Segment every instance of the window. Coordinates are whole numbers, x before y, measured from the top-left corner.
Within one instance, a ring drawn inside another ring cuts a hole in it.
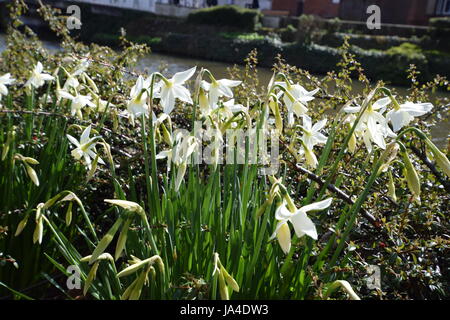
[[[446,0],[444,4],[443,10],[443,14],[450,14],[450,0]]]
[[[332,0],[332,3],[335,4],[339,4],[340,2],[340,0]]]
[[[438,0],[436,8],[436,14],[441,15],[450,15],[450,0]]]

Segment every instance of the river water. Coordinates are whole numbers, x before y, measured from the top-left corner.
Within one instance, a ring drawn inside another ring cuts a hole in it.
[[[233,65],[225,63],[210,61],[187,57],[182,57],[156,53],[152,53],[140,59],[137,65],[137,69],[141,71],[146,71],[150,72],[159,71],[163,68],[166,74],[170,76],[177,72],[185,70],[194,66],[206,68],[212,72],[216,78],[228,78],[228,73],[227,68]],[[438,119],[438,123],[431,129],[433,140],[439,147],[444,148],[447,146],[450,129],[449,117],[442,119]],[[272,75],[271,69],[263,68],[258,68],[258,74],[261,85],[266,85]],[[44,45],[50,49],[58,50],[58,44],[54,42],[45,41]],[[4,50],[5,46],[5,36],[0,33],[0,52]],[[400,95],[406,95],[408,89],[401,87],[395,87]],[[354,91],[357,92],[361,90],[360,84],[354,80]],[[437,95],[450,97],[450,94],[439,92]]]

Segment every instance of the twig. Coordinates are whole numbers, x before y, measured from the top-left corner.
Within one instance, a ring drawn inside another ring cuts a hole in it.
[[[321,187],[325,184],[320,177],[308,170],[291,161],[287,162],[297,171],[308,176],[308,178],[319,184]],[[327,187],[328,190],[336,194],[338,198],[352,205],[355,204],[351,197],[341,190],[334,185],[330,183]],[[361,207],[360,211],[363,216],[374,226],[377,228],[381,228],[381,220],[377,219],[371,214],[367,211]],[[280,140],[281,143],[286,147],[284,142]]]

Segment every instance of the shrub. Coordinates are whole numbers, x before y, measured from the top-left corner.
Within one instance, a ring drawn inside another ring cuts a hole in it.
[[[438,28],[440,29],[445,28],[450,29],[450,17],[434,17],[436,18],[431,18],[429,21],[429,25],[432,27]]]
[[[189,14],[187,20],[188,23],[233,27],[246,30],[255,30],[260,21],[261,15],[259,10],[247,9],[231,5],[227,5],[223,6],[218,6],[197,10]]]

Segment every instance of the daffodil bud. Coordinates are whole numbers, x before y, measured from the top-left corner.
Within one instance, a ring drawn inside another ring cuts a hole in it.
[[[39,242],[37,243],[41,244],[42,243],[43,231],[44,226],[43,225],[43,218],[42,213],[41,211],[44,205],[43,203],[39,203],[36,209],[36,215],[35,219],[36,225],[33,235],[33,243]]]
[[[221,271],[223,274],[225,280],[229,287],[230,286],[233,290],[233,291],[238,292],[239,292],[239,286],[233,277],[228,273],[226,269],[222,266]]]
[[[157,263],[162,273],[163,271],[164,273],[164,264],[163,266],[162,259],[157,255],[156,255],[152,257],[141,261],[139,261],[129,266],[117,274],[117,277],[121,277],[129,275],[134,273],[143,267],[147,265],[151,266],[155,263]]]
[[[97,270],[99,265],[100,261],[96,261],[92,267],[87,277],[83,291],[83,295],[87,295],[86,294],[89,288],[93,281],[96,277]]]
[[[378,175],[382,172],[384,172],[388,169],[391,162],[396,159],[398,152],[400,148],[398,144],[394,142],[393,142],[386,147],[386,149],[381,156],[384,162],[380,167],[377,173]]]
[[[351,136],[348,144],[348,148],[351,154],[352,152],[352,155],[355,151],[357,146],[357,139],[355,133],[353,132]]]
[[[187,166],[186,162],[182,162],[178,168],[175,184],[175,190],[177,193],[179,189],[185,173],[187,168]]]
[[[9,153],[10,147],[14,139],[16,134],[15,127],[13,127],[12,130],[8,131],[8,133],[6,141],[3,147],[2,153],[1,160],[4,161],[8,153]]]
[[[125,247],[127,238],[128,231],[132,220],[130,217],[129,219],[127,219],[123,226],[117,242],[115,253],[115,260],[117,260],[120,256]]]
[[[147,271],[146,273],[145,271],[141,273],[138,279],[130,293],[129,300],[138,300],[141,294],[143,286],[147,276]]]
[[[134,287],[138,281],[139,279],[140,278],[136,278],[128,287],[121,296],[120,299],[123,300],[128,300],[132,291],[133,291]]]
[[[283,131],[283,121],[281,115],[279,106],[277,102],[272,99],[269,102],[269,106],[271,110],[274,115],[275,119],[275,125],[277,129],[278,129],[280,133]]]
[[[94,250],[89,261],[89,264],[92,264],[104,251],[108,246],[112,240],[114,236],[121,224],[123,220],[120,216],[117,220],[107,233],[100,241],[97,246]]]
[[[19,236],[25,227],[28,221],[29,215],[26,215],[19,223],[15,233],[15,236]]]
[[[435,145],[427,138],[426,137],[425,142],[430,149],[433,155],[436,162],[436,165],[443,170],[446,175],[450,178],[450,162],[445,154],[438,149],[436,145]]]
[[[39,163],[36,159],[29,157],[23,157],[22,160],[30,164],[35,165],[39,164]]]
[[[199,105],[201,113],[205,117],[209,115],[210,111],[210,108],[208,98],[203,89],[200,89],[199,98]]]
[[[69,202],[65,218],[66,224],[68,227],[71,223],[72,219],[72,210],[73,202]]]
[[[219,284],[219,289],[220,295],[222,300],[229,300],[229,294],[227,286],[223,275],[222,272],[219,272],[218,276]]]
[[[287,254],[290,252],[291,246],[291,232],[287,223],[283,223],[279,228],[276,233],[277,239],[284,253]]]
[[[414,199],[419,202],[420,202],[420,195],[421,191],[420,184],[420,180],[418,175],[407,153],[403,151],[403,157],[405,168],[404,167],[405,177],[406,178],[408,187],[413,195]]]
[[[43,221],[42,217],[36,222],[36,226],[33,235],[33,243],[39,242],[37,243],[41,244],[42,243],[43,231]]]
[[[264,213],[268,205],[268,200],[266,200],[256,212],[256,218],[257,218],[261,217]]]
[[[131,212],[137,213],[140,215],[144,214],[145,216],[145,212],[143,208],[138,204],[134,202],[125,200],[115,199],[105,199],[104,201],[118,206],[123,208]]]
[[[31,166],[26,163],[25,162],[25,167],[28,175],[32,182],[37,186],[39,186],[39,180],[37,175],[35,171]]]
[[[305,152],[305,156],[307,165],[311,168],[314,169],[317,167],[318,161],[313,151],[306,147],[304,148]]]
[[[96,158],[95,156],[94,160],[91,165],[91,168],[88,173],[86,180],[86,182],[89,182],[91,180],[95,173],[97,169],[99,156],[100,155],[96,154]]]
[[[161,129],[163,133],[163,138],[165,143],[167,143],[171,148],[173,145],[173,141],[171,136],[165,125],[162,123],[161,125]]]
[[[388,195],[393,201],[397,201],[395,186],[393,178],[391,171],[389,171],[388,174],[389,178],[388,185]]]

